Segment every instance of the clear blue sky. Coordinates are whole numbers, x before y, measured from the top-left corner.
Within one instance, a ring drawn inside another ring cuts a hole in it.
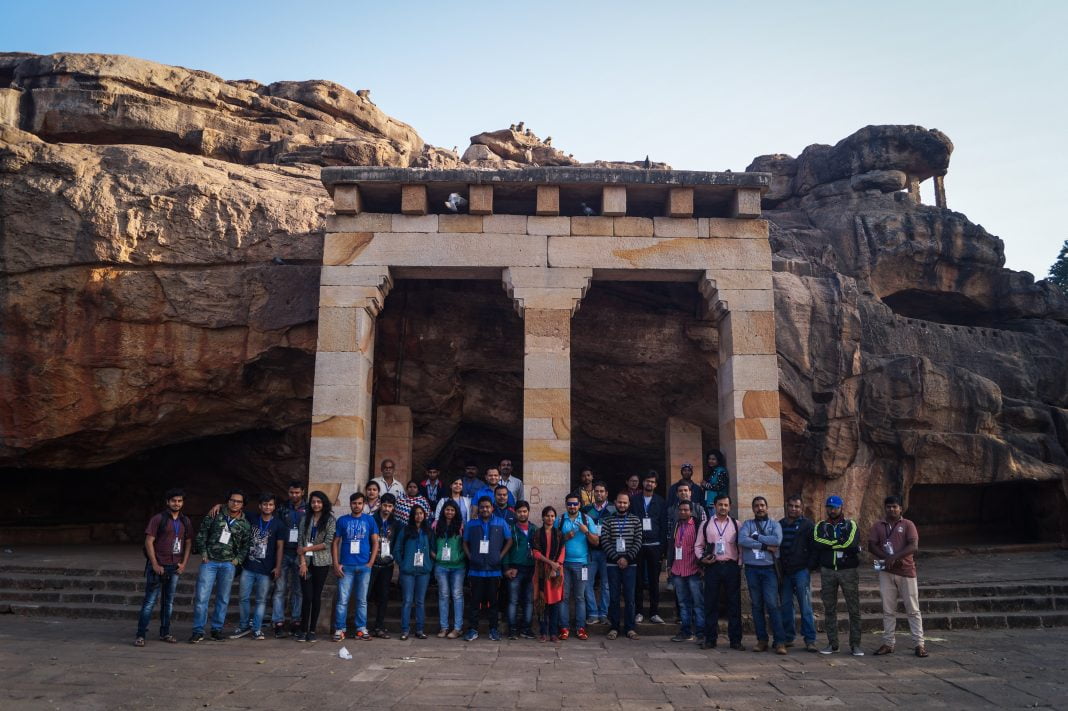
[[[1043,277],[1066,237],[1060,206],[1068,187],[1063,164],[1068,154],[1068,49],[1062,33],[1068,24],[1068,3],[1058,0],[1000,3],[967,1],[829,2],[416,2],[260,2],[188,0],[180,3],[0,0],[0,49],[48,53],[60,51],[118,53],[210,71],[228,79],[330,79],[354,89],[369,88],[380,109],[410,124],[433,145],[465,148],[471,135],[520,120],[579,159],[664,160],[677,168],[739,171],[757,154],[780,152],[796,155],[810,143],[834,143],[866,124],[917,124],[944,130],[957,146],[946,181],[949,204],[1006,241],[1007,266]]]

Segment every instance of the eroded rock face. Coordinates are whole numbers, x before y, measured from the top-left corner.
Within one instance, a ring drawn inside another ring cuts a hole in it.
[[[191,487],[222,479],[274,487],[306,468],[322,226],[330,205],[314,166],[338,163],[451,167],[462,162],[457,153],[425,145],[410,127],[381,113],[368,99],[329,82],[227,82],[205,73],[105,55],[0,55],[0,400],[0,465],[26,486],[82,480],[147,481],[122,488],[138,501],[137,518],[157,505],[150,498],[183,476]],[[803,491],[813,513],[824,494],[841,493],[866,522],[880,510],[883,495],[934,487],[949,506],[954,488],[1038,481],[1050,512],[1039,527],[1046,538],[1063,532],[1068,440],[1068,302],[1062,292],[1004,267],[1003,242],[957,212],[912,203],[902,186],[947,171],[952,144],[943,134],[915,126],[864,128],[833,147],[813,145],[798,157],[762,155],[749,168],[774,174],[765,202],[774,255],[786,488]],[[707,447],[716,446],[715,329],[697,316],[696,297],[683,287],[597,283],[574,319],[574,458],[608,475],[661,465],[664,417],[681,415],[704,427]],[[500,453],[520,457],[521,325],[499,285],[397,284],[381,317],[375,387],[380,402],[409,404],[416,420],[416,460],[433,456],[451,466],[472,455],[486,465]],[[574,161],[534,136],[508,130],[477,135],[461,160],[475,166],[567,165]],[[39,498],[28,495],[0,511],[0,522],[48,520]],[[89,508],[103,520],[122,520],[131,507],[113,492]]]

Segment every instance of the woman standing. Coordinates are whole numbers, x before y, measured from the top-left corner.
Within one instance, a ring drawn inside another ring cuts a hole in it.
[[[374,515],[378,510],[381,503],[380,496],[380,487],[378,483],[370,480],[365,486],[364,490],[365,496],[365,512],[369,514]]]
[[[474,513],[471,502],[469,497],[463,495],[464,478],[462,476],[454,479],[450,484],[450,495],[439,500],[435,513],[435,521],[440,517],[443,507],[446,501],[451,500],[454,502],[461,514],[461,524],[469,520],[473,517]]]
[[[322,593],[328,573],[332,566],[331,546],[335,535],[336,524],[327,495],[320,491],[313,491],[309,498],[307,513],[299,530],[297,553],[300,558],[299,574],[301,579],[302,599],[300,630],[296,636],[297,642],[315,642],[315,631],[320,611]]]
[[[562,570],[565,554],[564,542],[559,529],[554,528],[557,513],[552,506],[546,506],[542,512],[543,528],[536,533],[531,545],[535,564],[533,586],[535,599],[534,607],[541,620],[539,641],[547,642],[550,634],[553,642],[559,641],[559,604],[563,598],[564,587]]]
[[[413,504],[406,524],[398,533],[395,556],[399,562],[400,573],[399,580],[402,592],[401,629],[400,641],[407,640],[410,628],[410,618],[413,605],[415,609],[415,638],[422,640],[428,638],[424,631],[425,623],[425,597],[433,565],[431,554],[431,533],[427,518],[426,510],[421,504]]]
[[[722,452],[718,450],[711,450],[707,457],[704,478],[700,486],[702,495],[701,502],[705,507],[710,517],[715,514],[715,500],[721,495],[729,495],[729,475]]]
[[[435,562],[434,572],[438,588],[438,600],[440,624],[439,638],[457,639],[461,634],[461,628],[463,621],[464,599],[463,590],[465,570],[465,562],[462,542],[463,524],[461,511],[456,501],[450,498],[442,500],[438,516],[433,529],[432,556]],[[453,626],[451,632],[449,623],[450,601],[451,600]]]
[[[422,496],[418,482],[412,480],[406,485],[405,496],[399,497],[395,506],[395,515],[402,524],[407,524],[412,508],[416,505],[422,507],[428,518],[431,510],[429,503],[426,498]]]

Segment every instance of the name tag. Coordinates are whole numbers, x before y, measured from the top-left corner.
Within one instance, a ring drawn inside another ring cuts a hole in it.
[[[587,581],[588,579],[588,568],[584,566],[584,567],[581,568],[581,580],[583,581]]]
[[[422,567],[424,560],[424,555],[423,551],[416,551],[413,557],[413,563],[414,567]]]
[[[262,560],[266,558],[266,540],[262,541],[257,541],[254,545],[251,551],[251,557],[257,560]]]
[[[625,554],[627,550],[626,540],[622,537],[616,537],[616,544],[615,548],[617,553],[621,554]]]
[[[359,555],[361,551],[361,540],[352,540],[349,544],[349,553],[352,555]]]
[[[298,528],[291,528],[289,532],[289,536],[288,541],[290,543],[298,543]]]
[[[479,554],[486,555],[484,554],[489,554],[489,539],[481,539],[479,543]]]
[[[444,545],[441,550],[440,560],[443,562],[451,562],[451,547],[448,545]]]
[[[650,517],[644,517],[642,520],[642,531],[652,531],[652,523]]]
[[[380,551],[380,558],[387,558],[391,557],[391,548],[390,541],[384,537],[381,542]]]
[[[756,560],[764,560],[765,558],[765,551],[761,550],[758,550],[754,551],[754,556]]]
[[[883,546],[886,554],[892,556],[894,553],[894,549],[892,544],[890,541],[886,541]]]
[[[726,545],[724,540],[718,540],[715,545],[715,555],[721,556],[726,555]]]
[[[181,541],[179,538],[175,538],[173,542],[172,550],[172,554],[181,554]]]
[[[231,534],[229,529],[225,528],[220,531],[219,539],[219,543],[224,544],[228,544],[231,539]]]
[[[676,560],[681,560],[683,556],[683,547],[681,546],[676,546],[675,549],[675,556]]]
[[[835,554],[836,559],[840,559],[844,557],[844,552],[842,551],[836,551]]]

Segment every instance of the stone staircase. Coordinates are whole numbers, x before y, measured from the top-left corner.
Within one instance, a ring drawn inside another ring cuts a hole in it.
[[[0,613],[61,617],[116,619],[131,623],[136,620],[143,594],[143,572],[142,568],[119,564],[92,568],[35,566],[20,562],[0,562]],[[926,631],[993,628],[1032,628],[1068,626],[1068,579],[1052,577],[1048,579],[998,580],[921,584],[920,597]],[[865,633],[881,630],[881,606],[874,577],[866,570],[862,577],[861,602]],[[175,622],[188,624],[191,617],[192,597],[196,576],[194,570],[185,574],[179,584],[175,604]],[[674,634],[674,595],[664,582],[660,609],[668,625],[640,624],[638,633],[650,635]],[[326,631],[336,587],[331,577],[323,594],[324,603],[320,621],[321,631]],[[432,585],[427,596],[427,628],[437,630],[437,591]],[[813,582],[813,603],[819,630],[824,630],[817,575]],[[393,629],[399,616],[399,590],[394,587],[387,619]],[[231,624],[237,617],[237,584],[235,579],[228,620]],[[743,619],[747,632],[751,631],[751,622],[743,583]],[[839,601],[839,625],[844,631],[846,624],[844,603]],[[898,622],[899,630],[908,630],[903,615]]]

